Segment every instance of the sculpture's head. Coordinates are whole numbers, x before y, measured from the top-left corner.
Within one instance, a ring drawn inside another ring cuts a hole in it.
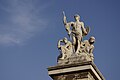
[[[80,17],[77,13],[74,17],[76,21],[81,19],[80,18]]]
[[[89,41],[91,45],[92,44],[95,42],[95,37],[91,36],[93,37],[90,37]]]
[[[63,40],[66,44],[68,41],[69,40],[65,37],[64,36]]]

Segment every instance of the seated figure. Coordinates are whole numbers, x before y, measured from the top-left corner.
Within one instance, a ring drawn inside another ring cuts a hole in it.
[[[58,59],[65,59],[70,57],[72,53],[73,49],[72,48],[72,43],[69,41],[68,40],[66,37],[64,38],[63,39],[58,41],[58,49],[59,49],[61,53],[58,57]]]
[[[91,57],[92,61],[94,58],[93,53],[94,47],[93,43],[94,45],[95,39],[92,35],[92,38],[91,36],[89,40],[85,40],[81,43],[81,47],[79,51],[81,53],[89,53],[87,54]]]

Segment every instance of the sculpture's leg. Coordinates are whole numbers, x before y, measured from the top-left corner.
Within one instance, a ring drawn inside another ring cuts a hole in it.
[[[72,35],[73,46],[74,45],[76,45],[76,39],[74,35]]]
[[[81,34],[77,35],[76,34],[77,46],[76,53],[78,54],[81,46],[82,36]]]
[[[73,42],[73,52],[77,51],[76,50],[76,39],[73,35],[72,37],[72,42],[73,40],[72,44]]]
[[[80,46],[80,42],[81,41],[77,40],[77,48],[75,53],[78,54],[79,52]]]
[[[65,47],[63,46],[62,45],[61,50],[62,57],[58,59],[64,59],[65,57]]]
[[[94,58],[93,53],[90,53],[90,56],[93,62]]]

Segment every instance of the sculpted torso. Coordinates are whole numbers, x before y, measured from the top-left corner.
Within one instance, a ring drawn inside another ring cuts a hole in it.
[[[72,22],[71,26],[73,27],[72,30],[72,32],[76,35],[82,36],[82,32],[81,28],[82,26],[82,22]]]

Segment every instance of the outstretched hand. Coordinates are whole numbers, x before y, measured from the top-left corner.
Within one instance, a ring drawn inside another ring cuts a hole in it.
[[[65,12],[63,10],[63,16],[65,16]]]

